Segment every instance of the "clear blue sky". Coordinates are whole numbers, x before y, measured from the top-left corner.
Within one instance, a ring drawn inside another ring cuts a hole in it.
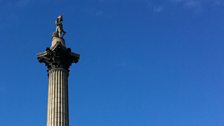
[[[62,0],[0,0],[0,30],[1,44],[0,55],[1,59],[0,65],[1,69],[0,76],[0,126],[46,126],[47,100],[47,76],[46,67],[37,61],[36,54],[45,50],[51,43],[51,35],[55,30],[54,20],[59,14],[64,14],[64,28],[67,33],[65,37],[66,43],[73,51],[81,54],[80,63],[72,65],[69,78],[70,126],[224,126],[224,0],[218,0]]]

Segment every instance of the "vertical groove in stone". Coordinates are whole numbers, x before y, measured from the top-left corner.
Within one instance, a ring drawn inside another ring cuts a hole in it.
[[[54,124],[53,125],[54,121],[53,122],[54,115],[53,117],[54,113],[53,115],[54,111],[54,89],[55,77],[55,73],[53,70],[51,74],[52,74],[52,85],[51,83],[52,87],[52,91],[51,95],[52,93],[51,100],[51,122],[50,126],[53,126]]]
[[[56,116],[57,102],[57,97],[56,99],[57,95],[57,80],[58,76],[57,75],[57,71],[55,71],[55,78],[54,87],[55,85],[54,90],[55,90],[54,93],[54,103],[53,101],[54,107],[54,114],[53,112],[54,118],[53,119],[54,123],[53,126],[57,126],[56,122],[57,114]]]
[[[54,98],[53,100],[54,96],[54,86],[55,78],[54,71],[52,71],[51,75],[52,73],[52,80],[51,87],[52,85],[52,90],[51,95],[52,93],[51,98],[51,121],[50,126],[51,126],[55,125],[53,123],[53,118],[54,106],[53,102],[54,104]]]
[[[50,81],[48,85],[50,86],[48,87],[49,89],[48,95],[49,93],[48,98],[48,107],[49,105],[48,111],[49,113],[47,119],[48,124],[46,125],[50,126],[51,122],[51,117],[52,113],[51,115],[52,111],[51,101],[52,91],[52,82],[53,80],[52,79],[53,77],[51,72],[49,70],[48,74],[49,74]]]
[[[66,99],[67,95],[66,94],[66,89],[67,91],[66,86],[66,79],[65,81],[66,78],[64,76],[63,81],[65,82],[64,85],[64,103],[66,107],[65,108],[64,106],[65,115],[64,116],[65,126],[69,126],[67,124],[67,113],[66,108],[67,108]],[[66,75],[65,74],[65,76],[66,76]]]
[[[54,73],[55,72],[51,71],[52,79],[51,87],[52,85],[51,99],[50,97],[51,101],[50,99],[51,105],[51,119],[50,126],[53,126],[53,119],[54,105],[53,107],[54,98],[53,100],[54,94],[54,80],[55,78]]]
[[[50,118],[50,122],[49,126],[52,126],[53,124],[53,108],[54,110],[53,106],[54,108],[53,104],[54,90],[54,84],[53,86],[54,82],[54,77],[55,79],[54,73],[55,72],[51,71],[52,80],[51,85],[51,95],[50,99],[51,111]]]
[[[52,120],[51,122],[52,114],[52,98],[51,100],[52,96],[52,94],[53,90],[52,92],[53,85],[52,87],[53,79],[52,72],[49,71],[48,73],[51,81],[50,81],[48,89],[49,88],[50,89],[48,98],[49,100],[48,101],[49,107],[48,112],[49,110],[49,114],[47,118],[48,126],[51,126]]]
[[[66,116],[68,112],[66,110],[67,106],[68,108],[66,101],[66,96],[67,98],[66,94],[66,90],[68,89],[65,88],[67,84],[68,83],[64,80],[67,78],[67,74],[66,76],[67,72],[64,71],[63,78],[63,83],[64,81],[63,88],[63,112],[64,110],[63,118],[64,126],[68,126],[67,123],[68,120],[67,120]]]
[[[58,120],[57,122],[58,116],[58,80],[59,78],[58,73],[58,69],[56,72],[57,81],[56,79],[56,89],[55,87],[56,91],[56,93],[55,100],[56,98],[55,107],[56,105],[55,111],[55,115],[56,115],[55,119],[55,123],[56,125],[54,126],[58,126]]]
[[[60,94],[61,100],[61,104],[60,102],[61,106],[60,108],[61,114],[61,119],[60,117],[61,126],[65,125],[63,123],[63,119],[62,121],[63,117],[63,110],[62,109],[63,105],[62,101],[63,99],[62,95],[63,87],[62,89],[63,83],[63,78],[62,74],[63,76],[63,71],[61,71],[61,90]]]
[[[49,121],[49,126],[53,125],[52,124],[52,101],[53,89],[53,85],[54,79],[53,81],[54,78],[53,73],[52,75],[52,71],[49,76],[51,76],[50,90],[50,97],[49,98],[50,108],[49,112],[50,110]]]
[[[65,78],[65,88],[66,86],[65,90],[66,88],[65,92],[66,90],[66,95],[65,99],[66,101],[65,102],[67,103],[65,103],[67,107],[66,108],[66,125],[68,126],[69,125],[69,121],[68,110],[69,109],[68,102],[68,80],[67,79],[69,78]]]
[[[53,86],[54,84],[53,91],[54,89],[53,94],[53,100],[52,107],[53,105],[53,110],[52,117],[53,115],[52,120],[53,121],[52,126],[56,126],[55,121],[55,105],[56,99],[55,101],[56,89],[57,88],[56,85],[57,75],[55,71],[53,71],[54,75],[54,81]]]
[[[65,90],[64,85],[65,87],[65,81],[64,80],[65,76],[65,72],[63,72],[62,76],[62,80],[64,83],[62,86],[62,103],[63,107],[62,105],[62,110],[64,113],[62,114],[62,118],[63,126],[65,126],[65,106],[66,106],[65,103],[65,95],[64,94]]]
[[[51,114],[51,107],[50,103],[51,93],[51,86],[52,88],[51,84],[52,82],[51,77],[52,77],[49,71],[48,73],[48,77],[49,81],[48,86],[48,109],[47,107],[48,111],[47,109],[47,115],[48,117],[47,118],[50,118]],[[47,126],[49,126],[50,122],[50,121],[51,120],[47,119]]]
[[[48,115],[47,119],[48,117],[47,121],[47,125],[50,126],[51,122],[51,118],[52,114],[51,115],[52,111],[51,101],[52,93],[52,77],[53,77],[51,72],[50,71],[48,72],[49,80],[48,89],[49,87],[48,91],[49,89],[48,96]]]
[[[49,102],[49,97],[50,89],[50,76],[48,76],[48,100]],[[49,106],[50,106],[48,102],[47,111],[48,109],[47,113],[47,116],[49,116],[49,108],[50,110]],[[47,120],[47,126],[49,122]]]
[[[66,91],[65,89],[66,97],[65,96],[66,101],[65,102],[66,106],[65,111],[66,109],[66,126],[69,126],[69,122],[68,111],[68,106],[69,108],[68,103],[68,77],[66,77],[65,80],[65,87]],[[67,72],[66,75],[67,76],[68,76]]]
[[[60,111],[61,105],[61,96],[60,98],[61,90],[61,78],[62,80],[61,75],[61,69],[59,72],[60,79],[59,80],[59,84],[58,82],[59,86],[58,99],[59,100],[58,105],[58,116],[59,116],[58,120],[59,126],[61,126],[61,109]]]
[[[60,126],[64,125],[62,123],[62,109],[61,111],[62,103],[62,96],[61,98],[62,86],[63,82],[62,81],[62,70],[60,70],[60,96],[59,94],[60,100],[60,104],[59,102],[60,106],[59,111],[60,111],[59,116],[60,114],[59,123],[60,121]]]
[[[57,98],[58,100],[57,105],[58,105],[57,109],[57,113],[58,117],[57,120],[58,126],[60,126],[60,78],[61,80],[60,73],[60,69],[58,72],[58,78],[59,76],[58,81],[58,93],[56,94],[58,94]]]
[[[51,80],[51,75],[50,77],[48,73],[48,104],[47,111],[48,109],[47,114],[48,117],[49,115],[50,107],[49,102],[49,98],[50,94],[49,96],[50,92],[50,88]],[[48,126],[49,122],[47,119],[47,124]]]
[[[59,101],[59,96],[58,98],[59,92],[59,81],[60,77],[59,74],[60,70],[57,70],[57,85],[56,90],[57,88],[56,97],[56,101],[57,99],[56,104],[56,121],[55,119],[56,123],[56,126],[59,126],[59,121],[58,123],[59,114],[58,116],[59,111],[58,113],[59,103],[58,105]]]

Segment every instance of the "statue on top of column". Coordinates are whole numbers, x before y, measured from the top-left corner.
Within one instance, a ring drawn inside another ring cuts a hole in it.
[[[61,16],[58,16],[55,22],[56,26],[56,31],[53,35],[53,36],[61,38],[63,38],[66,33],[63,28],[63,23],[62,25],[63,19],[64,18],[60,15]]]

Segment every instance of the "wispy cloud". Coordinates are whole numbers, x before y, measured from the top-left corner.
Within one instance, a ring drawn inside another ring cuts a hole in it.
[[[132,6],[134,10],[135,8],[134,4],[138,5],[139,8],[139,4],[140,5],[145,8],[149,11],[153,13],[160,13],[164,12],[168,10],[172,11],[173,9],[171,8],[175,7],[178,9],[191,10],[189,11],[196,12],[203,12],[204,10],[218,7],[224,7],[224,0],[127,0],[123,1],[117,0],[96,0],[102,8],[98,9],[97,11],[97,8],[94,14],[97,16],[103,16],[107,15],[108,12],[103,9],[105,9],[104,6],[111,6],[116,4],[121,5]]]
[[[195,11],[202,11],[208,8],[217,7],[224,7],[224,0],[141,0],[145,2],[145,6],[149,9],[150,9],[154,12],[162,12],[166,10],[168,8],[175,6],[185,9],[187,9]]]
[[[188,8],[200,9],[204,9],[208,7],[213,7],[222,6],[224,3],[224,1],[222,0],[170,0],[171,3],[182,6]]]

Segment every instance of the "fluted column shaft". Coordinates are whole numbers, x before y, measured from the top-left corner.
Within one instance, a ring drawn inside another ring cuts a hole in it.
[[[68,70],[67,70],[63,68],[55,68],[50,70],[49,69],[48,75],[49,73],[48,80],[48,103],[47,120],[47,126],[69,126],[68,107]]]

